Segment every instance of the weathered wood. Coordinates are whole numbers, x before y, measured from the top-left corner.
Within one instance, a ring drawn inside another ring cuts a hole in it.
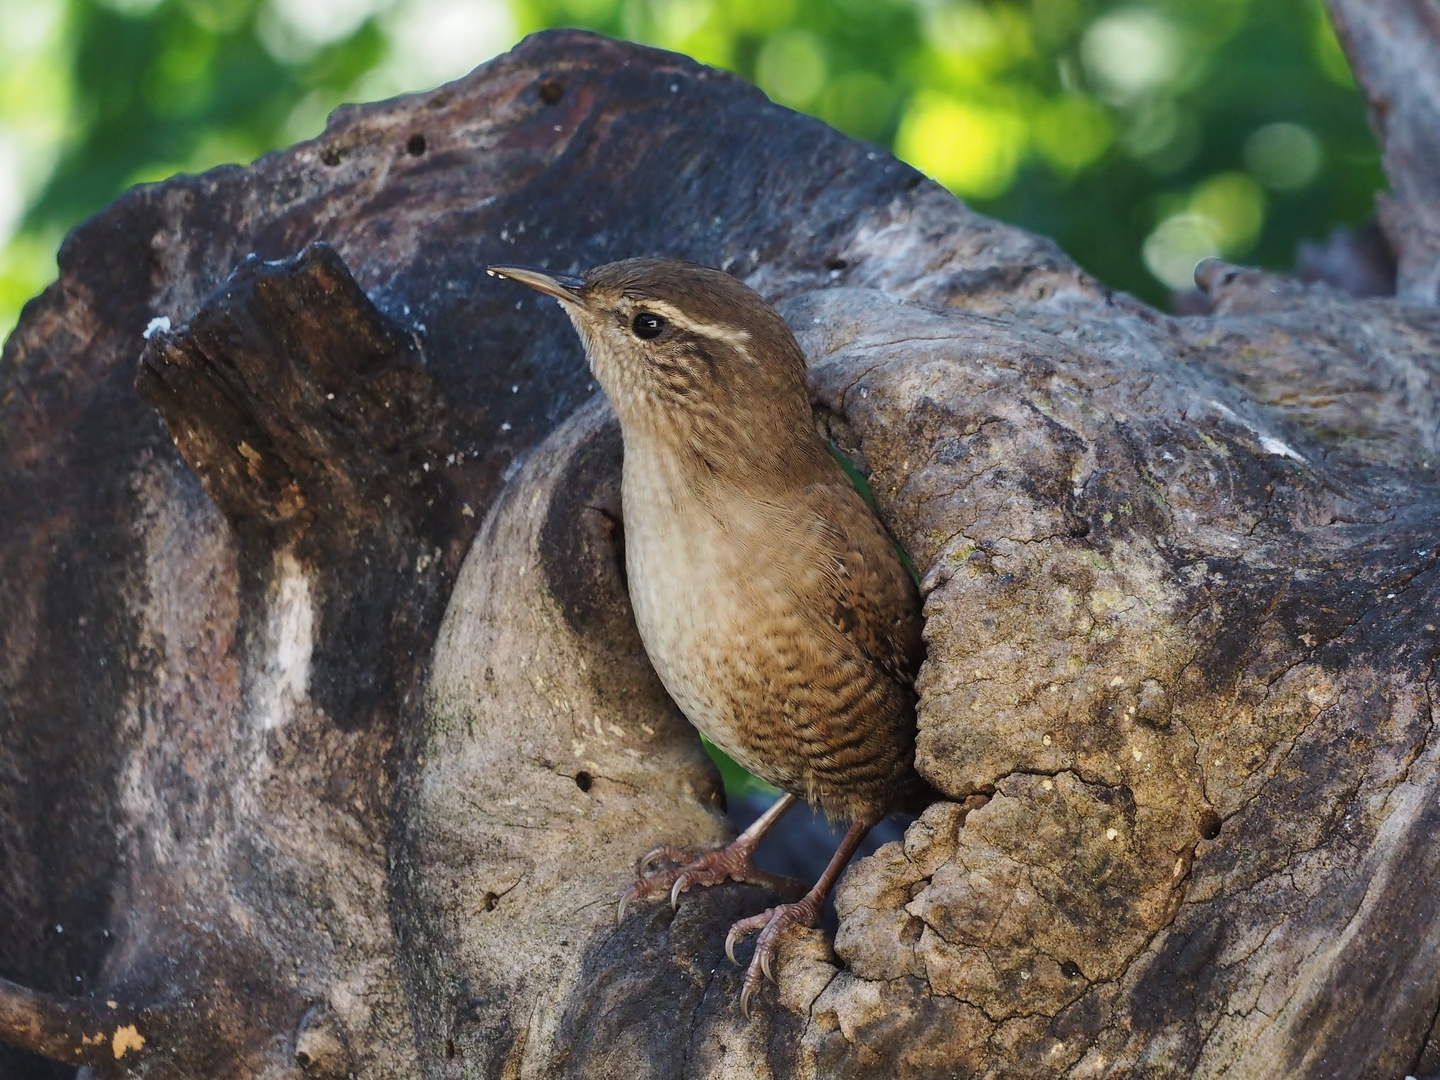
[[[1398,258],[1398,295],[1421,304],[1440,304],[1440,134],[1440,7],[1432,0],[1326,0],[1328,8],[1356,76],[1368,99],[1372,126],[1380,139],[1390,192],[1376,197],[1381,224]]]
[[[1432,306],[1363,300],[1216,263],[1198,275],[1215,315],[1172,320],[1098,286],[1048,242],[982,219],[890,157],[772,105],[738,80],[650,50],[563,31],[539,36],[447,89],[339,114],[321,138],[256,163],[133,191],[67,241],[59,283],[28,308],[5,353],[0,430],[0,926],[0,1037],[68,1061],[67,1020],[112,1001],[148,1040],[131,1059],[86,1058],[90,1069],[153,1076],[928,1076],[1387,1077],[1440,1068],[1440,862],[1433,853],[1440,778],[1433,728],[1440,317]],[[779,302],[810,357],[817,421],[867,472],[882,513],[924,576],[929,656],[922,677],[920,769],[947,797],[843,880],[834,952],[818,932],[788,942],[764,1018],[744,1024],[721,943],[729,921],[764,902],[758,890],[724,886],[613,919],[633,858],[654,842],[712,843],[725,833],[715,774],[645,660],[626,603],[615,500],[619,439],[561,313],[482,277],[490,260],[575,268],[644,252],[727,266]],[[0,1059],[0,1076],[40,1076],[35,1060]],[[175,324],[141,341],[154,314]]]
[[[878,498],[926,575],[929,659],[922,676],[919,767],[946,795],[993,794],[959,829],[942,816],[854,870],[841,896],[837,951],[848,967],[812,1006],[804,1044],[823,1075],[869,1075],[875,1055],[897,1055],[927,1028],[871,996],[874,983],[905,978],[964,1003],[989,1046],[974,1068],[1005,1066],[1017,1075],[1392,1076],[1414,1068],[1440,1004],[1440,880],[1430,851],[1440,790],[1429,700],[1438,651],[1433,395],[1440,315],[1387,303],[1338,305],[1335,297],[1212,266],[1204,276],[1221,313],[1215,320],[1133,319],[1096,309],[996,320],[914,312],[876,294],[815,293],[786,308],[813,360],[819,401],[856,433]]]
[[[295,1044],[321,1005],[338,1016],[358,1073],[413,1075],[415,1020],[428,1034],[467,1014],[471,1001],[424,998],[427,919],[408,898],[417,881],[396,807],[419,747],[419,685],[449,587],[475,530],[517,459],[594,393],[570,330],[552,310],[494,288],[480,270],[487,261],[591,263],[652,250],[731,267],[780,295],[846,277],[838,249],[910,212],[915,196],[956,205],[891,158],[769,104],[753,88],[680,58],[573,33],[542,35],[461,82],[430,94],[338,114],[321,139],[255,163],[135,190],[74,233],[60,253],[61,281],[29,306],[6,347],[0,411],[0,636],[0,776],[0,973],[50,993],[126,989],[125,1006],[185,999],[184,986],[203,985],[214,1002],[189,1038],[213,1048],[212,1073],[293,1067]],[[1058,258],[1052,245],[966,215],[996,257]],[[388,390],[435,411],[390,433],[362,408]],[[158,415],[132,389],[143,329],[161,315],[177,329],[157,339],[139,378]],[[274,267],[313,241],[326,241],[349,271],[320,253]]]
[[[16,1047],[25,1049],[59,1062],[105,1066],[120,1061],[137,1062],[149,1041],[154,1052],[153,1042],[137,1026],[135,1017],[113,1000],[103,1001],[72,996],[40,993],[0,978],[0,1039]]]

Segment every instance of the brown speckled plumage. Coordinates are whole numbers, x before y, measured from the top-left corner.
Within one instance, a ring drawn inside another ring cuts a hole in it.
[[[916,803],[926,789],[914,772],[914,677],[923,651],[918,593],[890,539],[815,430],[805,388],[803,355],[785,322],[757,293],[722,272],[670,260],[637,259],[602,266],[574,279],[513,266],[493,269],[559,298],[583,340],[592,369],[620,419],[624,444],[623,501],[628,579],[637,625],[656,670],[681,709],[706,736],[757,776],[853,824],[855,843],[887,810]],[[645,877],[632,895],[717,881],[727,876],[753,880],[748,858],[760,836],[748,833],[730,847],[722,868],[709,856],[673,872]],[[769,920],[747,983],[746,1000],[774,952],[774,937],[786,923],[814,919],[807,900]],[[820,901],[844,862],[822,879]]]

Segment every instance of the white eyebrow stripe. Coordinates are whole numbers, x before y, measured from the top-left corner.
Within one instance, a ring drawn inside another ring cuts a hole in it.
[[[651,311],[664,317],[678,326],[691,332],[726,343],[745,356],[747,360],[751,358],[746,347],[752,336],[745,329],[699,321],[685,314],[667,302],[660,300],[646,300],[637,305],[638,309]]]

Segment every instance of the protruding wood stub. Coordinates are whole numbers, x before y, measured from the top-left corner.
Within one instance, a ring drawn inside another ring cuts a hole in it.
[[[292,258],[271,263],[247,258],[183,328],[155,334],[140,359],[136,390],[162,414],[178,447],[227,517],[304,530],[320,515],[375,517],[384,495],[401,493],[423,464],[425,436],[439,427],[437,399],[412,336],[374,307],[333,248],[316,242]]]
[[[456,556],[446,559],[459,518],[441,468],[447,433],[441,403],[412,334],[376,309],[332,247],[316,242],[288,260],[246,259],[183,327],[155,335],[140,357],[138,392],[160,412],[180,451],[247,546],[253,566],[268,567],[273,549],[290,546],[301,562],[326,568],[314,576],[320,611],[309,684],[316,701],[344,727],[366,722],[406,677],[408,634],[436,618]]]
[[[92,1066],[106,1073],[135,1066],[155,1050],[144,1021],[138,1021],[133,1010],[114,1000],[68,997],[38,992],[0,978],[0,1041],[66,1064]]]

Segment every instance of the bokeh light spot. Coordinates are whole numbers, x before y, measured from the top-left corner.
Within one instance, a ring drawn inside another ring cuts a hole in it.
[[[1154,276],[1172,289],[1192,288],[1194,267],[1204,258],[1242,255],[1251,248],[1258,238],[1264,223],[1265,197],[1258,184],[1245,173],[1229,172],[1213,176],[1196,187],[1181,210],[1166,217],[1145,240],[1142,251],[1145,264]]]
[[[362,82],[368,96],[383,97],[399,93],[429,88],[466,74],[475,67],[512,45],[518,33],[509,5],[502,0],[406,0],[382,16],[389,39],[389,52],[382,64]]]
[[[793,108],[803,108],[815,99],[825,84],[827,68],[823,47],[815,35],[805,30],[791,29],[774,34],[767,39],[755,62],[755,82],[775,101]]]
[[[1034,51],[1029,22],[1014,6],[1006,4],[983,5],[968,1],[929,6],[923,24],[925,40],[932,50],[932,64],[945,81],[956,87],[979,87],[991,82],[997,74],[1011,67],[1017,60],[1032,55]]]
[[[1124,151],[1152,172],[1162,174],[1178,172],[1192,163],[1202,150],[1202,127],[1196,116],[1168,96],[1158,96],[1146,99],[1124,111],[1124,128],[1118,139]]]
[[[1113,125],[1107,110],[1092,99],[1079,95],[1068,95],[1042,105],[1033,119],[1033,135],[1037,149],[1053,167],[1062,172],[1076,172],[1098,161],[1112,143],[1114,134]]]
[[[1110,13],[1095,21],[1086,31],[1081,42],[1081,56],[1086,70],[1101,95],[1117,103],[1128,102],[1160,89],[1178,78],[1180,73],[1181,43],[1174,25],[1157,11],[1140,8],[1131,8]]]
[[[995,50],[1003,46],[1002,28],[995,14],[979,3],[963,2],[934,6],[928,11],[925,23],[926,38],[936,48],[945,52],[964,54],[976,54]]]
[[[348,37],[368,18],[374,13],[379,5],[377,0],[268,0],[262,18],[267,16],[276,20],[283,29],[284,35],[274,34],[276,40],[292,39],[302,46],[317,47]]]
[[[1260,127],[1248,137],[1244,146],[1244,160],[1249,173],[1264,186],[1279,191],[1292,191],[1305,187],[1314,180],[1320,168],[1323,153],[1318,139],[1307,127],[1287,122],[1277,122]]]
[[[917,94],[905,111],[896,140],[896,154],[959,195],[982,198],[998,196],[1008,188],[1024,154],[1028,140],[1028,127],[1015,113],[932,93]]]
[[[1264,221],[1265,197],[1257,183],[1245,173],[1228,172],[1211,177],[1196,189],[1190,200],[1190,209],[1212,222],[1220,254],[1227,256],[1243,255],[1251,248],[1259,235]]]
[[[1194,287],[1194,268],[1201,260],[1220,255],[1220,246],[1213,222],[1204,215],[1187,211],[1165,218],[1144,241],[1142,252],[1145,264],[1152,274],[1172,290],[1180,290]]]

